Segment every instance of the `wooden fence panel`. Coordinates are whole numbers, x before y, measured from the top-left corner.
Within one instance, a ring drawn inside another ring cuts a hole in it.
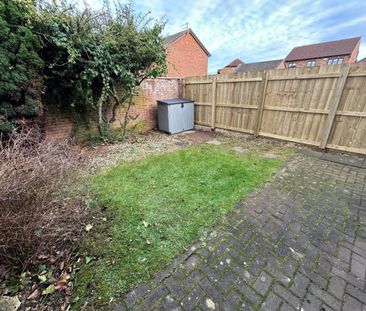
[[[212,86],[213,76],[208,76],[206,77],[193,77],[186,79],[184,85],[185,85],[184,96],[185,98],[194,99],[195,101],[195,123],[206,126],[210,126],[211,122],[212,102]]]
[[[361,153],[365,153],[366,147],[366,64],[361,62],[358,66],[352,65],[342,94],[331,132],[329,136],[327,147],[340,150]]]
[[[335,88],[335,83],[339,75],[339,66],[323,66],[325,67],[305,68],[300,68],[284,70],[273,70],[269,72],[269,79],[261,126],[259,134],[263,136],[278,138],[303,143],[314,145],[319,145],[323,129],[327,116],[329,108],[329,100]]]
[[[196,101],[196,123],[225,129],[281,139],[318,146],[366,154],[366,63],[325,66],[320,67],[273,70],[266,72],[253,72],[241,74],[231,74],[203,77],[192,77],[186,79],[185,96]]]

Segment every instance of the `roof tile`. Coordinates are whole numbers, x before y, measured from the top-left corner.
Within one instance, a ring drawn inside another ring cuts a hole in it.
[[[279,60],[273,60],[260,62],[248,63],[244,63],[239,66],[235,71],[235,72],[240,73],[254,71],[261,71],[275,69],[280,65],[283,60],[281,59],[277,59]]]
[[[292,61],[309,59],[330,57],[335,56],[346,55],[352,53],[357,44],[361,39],[361,37],[356,37],[354,38],[344,39],[342,40],[332,41],[314,44],[304,46],[296,47],[289,53],[285,59],[285,61]]]

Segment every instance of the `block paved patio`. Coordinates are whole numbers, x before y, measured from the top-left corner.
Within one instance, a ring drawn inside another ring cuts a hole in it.
[[[305,155],[297,155],[265,186],[250,195],[229,214],[223,223],[217,226],[208,238],[193,246],[182,256],[175,259],[169,267],[159,273],[149,282],[141,285],[128,293],[122,305],[115,306],[115,310],[337,310],[366,311],[365,269],[366,265],[366,169],[345,160],[340,164]]]

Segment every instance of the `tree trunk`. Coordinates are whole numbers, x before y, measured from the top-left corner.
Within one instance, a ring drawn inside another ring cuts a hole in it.
[[[98,100],[97,107],[98,126],[98,129],[100,136],[103,136],[105,131],[105,126],[103,118],[103,98],[101,95]]]
[[[127,125],[128,125],[129,113],[131,107],[133,103],[133,93],[134,95],[133,91],[128,99],[128,104],[126,108],[124,116],[124,120],[122,128],[122,133],[123,137],[125,137]]]

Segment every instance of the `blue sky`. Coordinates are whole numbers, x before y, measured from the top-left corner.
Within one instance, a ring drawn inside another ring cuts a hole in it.
[[[284,58],[294,46],[359,36],[363,37],[360,50],[359,59],[366,57],[366,0],[350,0],[346,1],[334,0],[284,0],[280,1],[258,0],[251,1],[241,0],[145,0],[135,0],[136,9],[143,12],[150,11],[154,17],[167,19],[165,31],[166,35],[175,33],[184,29],[184,24],[187,22],[212,55],[209,59],[209,73],[214,73],[235,58],[239,58],[245,62],[251,62]],[[96,9],[100,4],[100,0],[84,0]]]

